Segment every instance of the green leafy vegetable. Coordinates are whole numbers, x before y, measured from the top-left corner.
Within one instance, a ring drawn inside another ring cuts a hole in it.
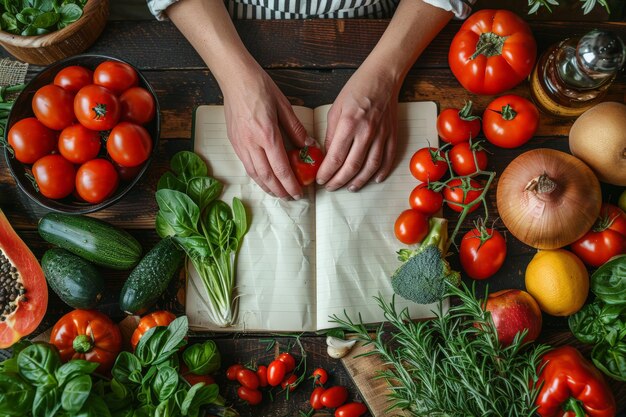
[[[592,274],[590,282],[591,284],[591,290],[599,298],[607,304],[615,304],[626,305],[626,254],[612,258],[604,264]]]
[[[196,344],[186,349],[183,355],[183,360],[191,373],[198,375],[207,375],[215,372],[221,367],[221,357],[216,345],[211,339],[201,344]]]
[[[82,16],[84,6],[88,0],[3,0],[0,4],[0,29],[6,32],[24,36],[30,36],[46,34],[63,28],[76,21]]]
[[[549,12],[553,12],[551,6],[559,6],[559,0],[528,0],[528,4],[529,8],[528,14],[532,14],[537,12],[541,7],[546,8]],[[587,14],[593,10],[598,4],[606,9],[607,13],[610,13],[610,9],[607,0],[580,0],[582,9],[584,14]]]

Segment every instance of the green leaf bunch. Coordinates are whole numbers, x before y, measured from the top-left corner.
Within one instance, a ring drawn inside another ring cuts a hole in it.
[[[6,32],[24,36],[31,36],[42,35],[59,30],[76,21],[82,16],[84,6],[88,0],[2,0],[0,3],[0,29]]]

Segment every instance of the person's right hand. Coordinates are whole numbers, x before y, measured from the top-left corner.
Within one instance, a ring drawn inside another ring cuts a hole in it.
[[[277,197],[300,199],[304,193],[291,168],[283,141],[283,134],[298,148],[312,144],[313,140],[308,137],[304,128],[295,115],[289,102],[266,72],[259,67],[249,71],[242,77],[233,77],[228,86],[223,86],[225,113],[227,128],[227,134],[237,155],[242,162],[249,176],[266,192]]]

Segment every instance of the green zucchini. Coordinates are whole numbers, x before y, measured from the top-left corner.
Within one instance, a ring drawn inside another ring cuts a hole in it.
[[[42,258],[41,265],[46,279],[50,287],[59,297],[64,302],[73,308],[82,309],[89,309],[94,308],[101,299],[104,289],[104,282],[99,272],[92,264],[78,256],[71,253],[65,249],[57,248],[47,250]]]
[[[129,314],[141,314],[154,304],[164,291],[175,274],[179,269],[184,258],[184,252],[178,248],[171,238],[167,237],[155,245],[144,257],[130,274],[121,291],[119,303],[121,310]]]
[[[39,221],[38,230],[43,239],[75,254],[97,265],[118,270],[128,270],[137,264],[141,258],[142,248],[138,241],[125,231],[115,227],[109,223],[93,218],[85,216],[77,216],[55,213],[48,213]]]

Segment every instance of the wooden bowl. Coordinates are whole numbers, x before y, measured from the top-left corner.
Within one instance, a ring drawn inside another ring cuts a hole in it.
[[[28,63],[38,65],[47,65],[62,59],[82,52],[92,45],[104,29],[109,11],[109,0],[88,0],[84,8],[82,16],[76,21],[62,29],[48,34],[36,36],[22,36],[0,31],[0,45],[16,58]]]

